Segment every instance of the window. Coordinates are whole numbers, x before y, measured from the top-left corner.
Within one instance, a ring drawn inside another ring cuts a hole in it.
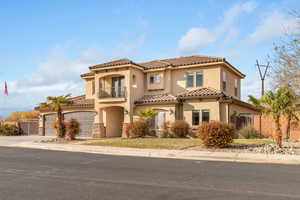
[[[161,129],[163,125],[164,121],[165,123],[166,113],[164,112],[159,112],[157,115],[152,118],[151,117],[150,124],[150,128],[153,129]]]
[[[209,122],[210,120],[210,114],[209,110],[202,110],[202,120],[200,121],[205,122]]]
[[[226,82],[227,80],[226,73],[227,72],[223,71],[222,76],[222,87],[225,92],[226,90]]]
[[[192,113],[192,125],[194,126],[199,125],[200,117],[200,111],[198,110],[193,110]]]
[[[194,87],[194,74],[192,73],[187,73],[186,76],[186,83],[188,88],[193,87]]]
[[[202,86],[203,86],[203,73],[201,72],[196,72],[196,85],[197,87]]]
[[[150,78],[150,83],[152,84],[156,83],[156,84],[160,83],[161,79],[161,78],[160,74],[153,74],[155,75],[151,75]]]
[[[238,96],[238,81],[236,78],[234,81],[234,90],[235,96]]]

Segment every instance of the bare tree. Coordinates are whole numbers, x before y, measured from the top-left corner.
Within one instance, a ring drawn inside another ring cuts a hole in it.
[[[298,96],[300,93],[300,14],[296,12],[292,12],[298,22],[297,30],[293,30],[291,33],[287,33],[285,37],[280,44],[275,45],[274,50],[274,54],[271,59],[273,64],[273,69],[271,73],[271,77],[273,78],[273,87],[276,88],[283,86],[289,85],[293,91],[295,91]]]

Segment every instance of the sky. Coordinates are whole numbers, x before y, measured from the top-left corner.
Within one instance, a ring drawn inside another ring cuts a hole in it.
[[[239,1],[231,0],[163,0],[112,0],[108,1],[90,0],[54,0],[48,1],[32,0],[0,1],[0,116],[6,116],[11,112],[32,109],[47,97],[70,93],[74,96],[84,94],[84,81],[80,78],[80,74],[88,72],[89,66],[120,58],[128,58],[138,62],[174,57],[192,55],[200,55],[224,57],[233,65],[248,76],[242,82],[242,98],[246,101],[249,94],[260,95],[260,84],[258,72],[255,66],[256,58],[264,65],[268,60],[268,56],[272,55],[274,44],[280,42],[286,33],[294,31],[297,25],[294,17],[289,13],[293,10],[300,10],[299,0]],[[4,96],[4,81],[8,81],[9,97]],[[267,90],[272,80],[267,80]]]

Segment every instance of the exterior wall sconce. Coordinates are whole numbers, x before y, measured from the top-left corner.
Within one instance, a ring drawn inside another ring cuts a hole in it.
[[[173,109],[170,108],[169,110],[170,114],[173,114],[174,113]]]
[[[127,115],[128,115],[129,111],[128,113],[128,110],[124,109],[124,114]]]

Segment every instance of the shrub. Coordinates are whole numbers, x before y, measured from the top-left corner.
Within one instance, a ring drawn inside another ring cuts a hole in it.
[[[21,133],[18,128],[18,127],[11,125],[0,125],[0,135],[3,136],[17,136],[21,135]]]
[[[67,139],[72,140],[74,140],[77,134],[78,135],[80,132],[80,123],[75,119],[71,118],[69,121],[65,122],[66,134]]]
[[[140,120],[136,121],[132,123],[130,128],[129,131],[129,137],[134,138],[141,137],[145,137],[143,136],[149,135],[149,125],[147,121],[145,120]]]
[[[185,137],[189,134],[190,129],[189,125],[186,121],[182,120],[176,120],[172,123],[171,128],[171,136],[174,137],[180,138]]]
[[[252,139],[259,138],[261,137],[259,131],[257,131],[254,127],[250,126],[247,126],[239,130],[239,137],[246,139]]]
[[[168,121],[164,121],[163,126],[162,124],[161,130],[158,131],[157,136],[160,138],[167,138],[171,137],[171,134],[169,130],[170,126],[170,122]]]
[[[203,142],[206,147],[224,147],[232,143],[235,132],[234,126],[231,124],[220,122],[211,122],[207,123],[203,123],[199,126],[197,135]]]

